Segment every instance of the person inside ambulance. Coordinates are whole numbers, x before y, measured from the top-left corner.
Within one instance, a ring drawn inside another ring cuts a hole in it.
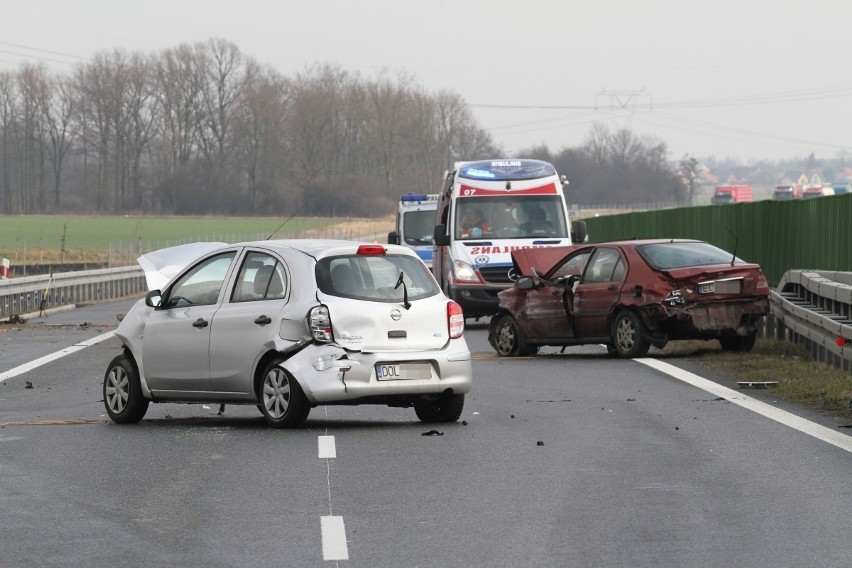
[[[523,229],[528,233],[537,233],[550,232],[552,229],[552,224],[547,220],[545,211],[540,207],[535,207],[528,212],[528,219],[523,225]]]
[[[491,233],[491,228],[480,209],[474,208],[467,208],[463,213],[460,224],[460,235],[462,238],[469,237],[477,238]]]

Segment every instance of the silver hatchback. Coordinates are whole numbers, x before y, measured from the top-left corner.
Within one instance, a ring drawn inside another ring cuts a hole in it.
[[[135,423],[142,419],[151,402],[245,404],[257,406],[271,427],[294,427],[304,422],[313,406],[339,404],[378,404],[412,408],[423,422],[457,421],[472,380],[471,354],[463,336],[464,317],[460,306],[446,297],[422,261],[408,247],[327,240],[278,240],[236,244],[198,243],[159,251],[140,257],[151,291],[130,310],[115,331],[123,342],[122,352],[109,363],[103,382],[104,403],[111,419],[118,423]]]

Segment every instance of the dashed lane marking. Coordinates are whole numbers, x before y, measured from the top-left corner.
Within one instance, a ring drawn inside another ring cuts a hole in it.
[[[334,436],[326,436],[318,436],[318,457],[321,459],[336,459],[336,454],[335,440]]]
[[[321,516],[322,547],[323,560],[329,561],[348,560],[348,550],[343,517],[339,516]]]

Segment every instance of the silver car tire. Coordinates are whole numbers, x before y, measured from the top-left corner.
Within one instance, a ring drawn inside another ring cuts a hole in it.
[[[448,394],[440,396],[437,400],[427,400],[419,401],[414,404],[414,409],[417,416],[421,421],[426,423],[449,422],[454,422],[459,419],[463,411],[465,394]]]
[[[103,389],[103,400],[108,415],[113,422],[120,424],[127,424],[138,423],[144,416],[150,403],[143,395],[137,369],[133,361],[127,355],[123,354],[114,358],[110,363],[104,376]]]
[[[645,356],[650,348],[650,343],[644,335],[644,327],[638,316],[633,311],[625,310],[617,314],[612,326],[612,335],[613,345],[619,356],[623,358],[636,358]]]
[[[274,360],[266,367],[259,386],[260,410],[269,426],[276,428],[286,428],[299,426],[306,420],[310,411],[310,407],[298,382],[284,369],[280,365],[280,360]]]

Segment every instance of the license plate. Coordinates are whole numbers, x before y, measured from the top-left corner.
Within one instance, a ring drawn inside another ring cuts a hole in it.
[[[430,379],[432,375],[432,368],[430,363],[380,363],[375,365],[376,378],[380,381],[393,380],[417,380]]]
[[[741,294],[743,278],[734,278],[730,279],[704,282],[698,283],[698,294]]]

